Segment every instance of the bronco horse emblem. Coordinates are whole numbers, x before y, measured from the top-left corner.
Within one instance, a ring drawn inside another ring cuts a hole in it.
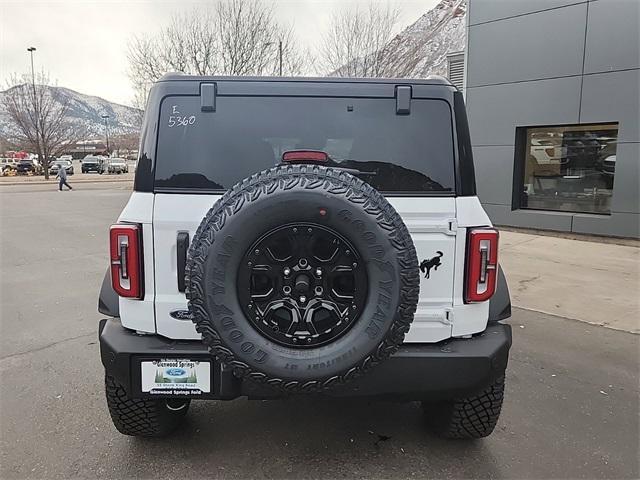
[[[433,258],[423,260],[420,264],[419,267],[422,273],[426,273],[424,278],[430,278],[430,273],[431,269],[437,270],[441,263],[440,259],[443,255],[443,252],[439,251],[436,251],[436,256],[432,257]]]

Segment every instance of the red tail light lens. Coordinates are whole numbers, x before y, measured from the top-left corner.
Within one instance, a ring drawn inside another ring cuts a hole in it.
[[[471,229],[468,234],[467,258],[466,273],[465,298],[465,303],[469,303],[486,301],[495,293],[496,285],[498,262],[498,244],[499,234],[497,230],[493,229]]]
[[[284,163],[304,163],[308,162],[315,163],[327,163],[329,159],[327,153],[322,151],[308,150],[293,150],[293,151],[285,151],[282,158]]]
[[[112,286],[118,295],[129,298],[143,298],[143,281],[141,231],[141,226],[132,224],[118,224],[111,226],[110,233],[110,254]]]

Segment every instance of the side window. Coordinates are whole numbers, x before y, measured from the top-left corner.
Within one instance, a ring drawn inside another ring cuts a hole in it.
[[[216,112],[201,112],[199,97],[168,97],[162,103],[155,174],[155,189],[191,189],[226,190],[244,178],[280,163],[284,152],[304,149],[325,151],[331,159],[330,165],[359,171],[362,178],[380,191],[388,193],[452,193],[454,189],[454,169],[452,123],[449,105],[445,101],[413,99],[411,115],[395,115],[395,99],[278,97],[220,97],[216,98]]]

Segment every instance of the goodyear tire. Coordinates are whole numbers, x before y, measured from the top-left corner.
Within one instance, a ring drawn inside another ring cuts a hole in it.
[[[413,319],[419,295],[419,273],[416,252],[408,231],[399,215],[380,193],[358,178],[337,169],[303,165],[275,167],[255,175],[237,184],[212,207],[200,224],[189,250],[186,271],[186,295],[196,328],[213,354],[239,377],[263,383],[288,392],[318,392],[339,386],[366,372],[390,356],[401,345]],[[258,265],[272,259],[277,263],[259,266],[275,278],[263,281],[276,300],[266,300],[260,305],[261,295],[254,295]],[[256,247],[272,237],[280,239],[273,248],[284,250],[278,253]],[[353,267],[333,264],[347,255]],[[308,260],[297,253],[312,249]],[[290,313],[281,305],[294,302]],[[299,229],[310,236],[297,239]],[[290,251],[286,251],[288,236],[292,238]],[[343,306],[351,300],[353,311]],[[361,289],[353,287],[365,279]],[[282,264],[285,272],[279,279]]]
[[[146,399],[132,398],[126,393],[125,388],[121,385],[110,375],[105,375],[105,391],[108,409],[114,425],[119,432],[125,435],[148,437],[160,437],[168,435],[181,425],[189,409],[190,400],[166,399]]]
[[[477,439],[489,436],[494,430],[500,416],[504,397],[505,379],[503,375],[482,391],[472,396],[434,403],[423,402],[423,408],[426,418],[427,426],[435,433],[445,438],[456,439]]]

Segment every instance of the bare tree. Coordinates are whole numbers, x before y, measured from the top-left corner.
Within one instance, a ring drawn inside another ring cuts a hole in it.
[[[70,121],[69,114],[70,98],[66,96],[58,96],[49,86],[49,75],[43,72],[38,75],[35,85],[31,83],[26,75],[20,76],[14,75],[9,82],[9,88],[4,92],[3,105],[11,122],[9,141],[13,144],[37,154],[39,163],[42,168],[46,179],[49,179],[49,164],[51,157],[59,155],[68,145],[76,140],[79,133],[76,126]]]
[[[125,133],[111,136],[110,141],[111,151],[118,152],[118,156],[122,156],[124,152],[129,153],[138,149],[139,141],[139,133]]]
[[[279,67],[280,44],[282,48],[283,74],[299,74],[302,61],[293,40],[292,31],[279,25],[275,18],[272,8],[256,0],[228,0],[218,4],[216,10],[217,29],[219,36],[219,73],[226,75],[242,76],[251,75],[278,75]]]
[[[302,70],[305,58],[299,51],[291,31],[277,21],[272,7],[259,0],[223,0],[213,8],[195,8],[189,12],[172,17],[171,22],[156,35],[145,35],[132,38],[128,47],[129,75],[136,92],[135,105],[143,109],[150,85],[166,72],[174,71],[198,75],[275,75],[279,73],[280,41],[282,46],[283,75],[298,75]]]
[[[322,37],[322,41],[319,51],[319,56],[329,76],[354,77],[381,77],[388,76],[388,69],[389,59],[384,48],[391,39],[394,29],[399,17],[399,10],[387,4],[383,6],[372,2],[365,8],[357,7],[335,11],[332,15],[328,32]]]

